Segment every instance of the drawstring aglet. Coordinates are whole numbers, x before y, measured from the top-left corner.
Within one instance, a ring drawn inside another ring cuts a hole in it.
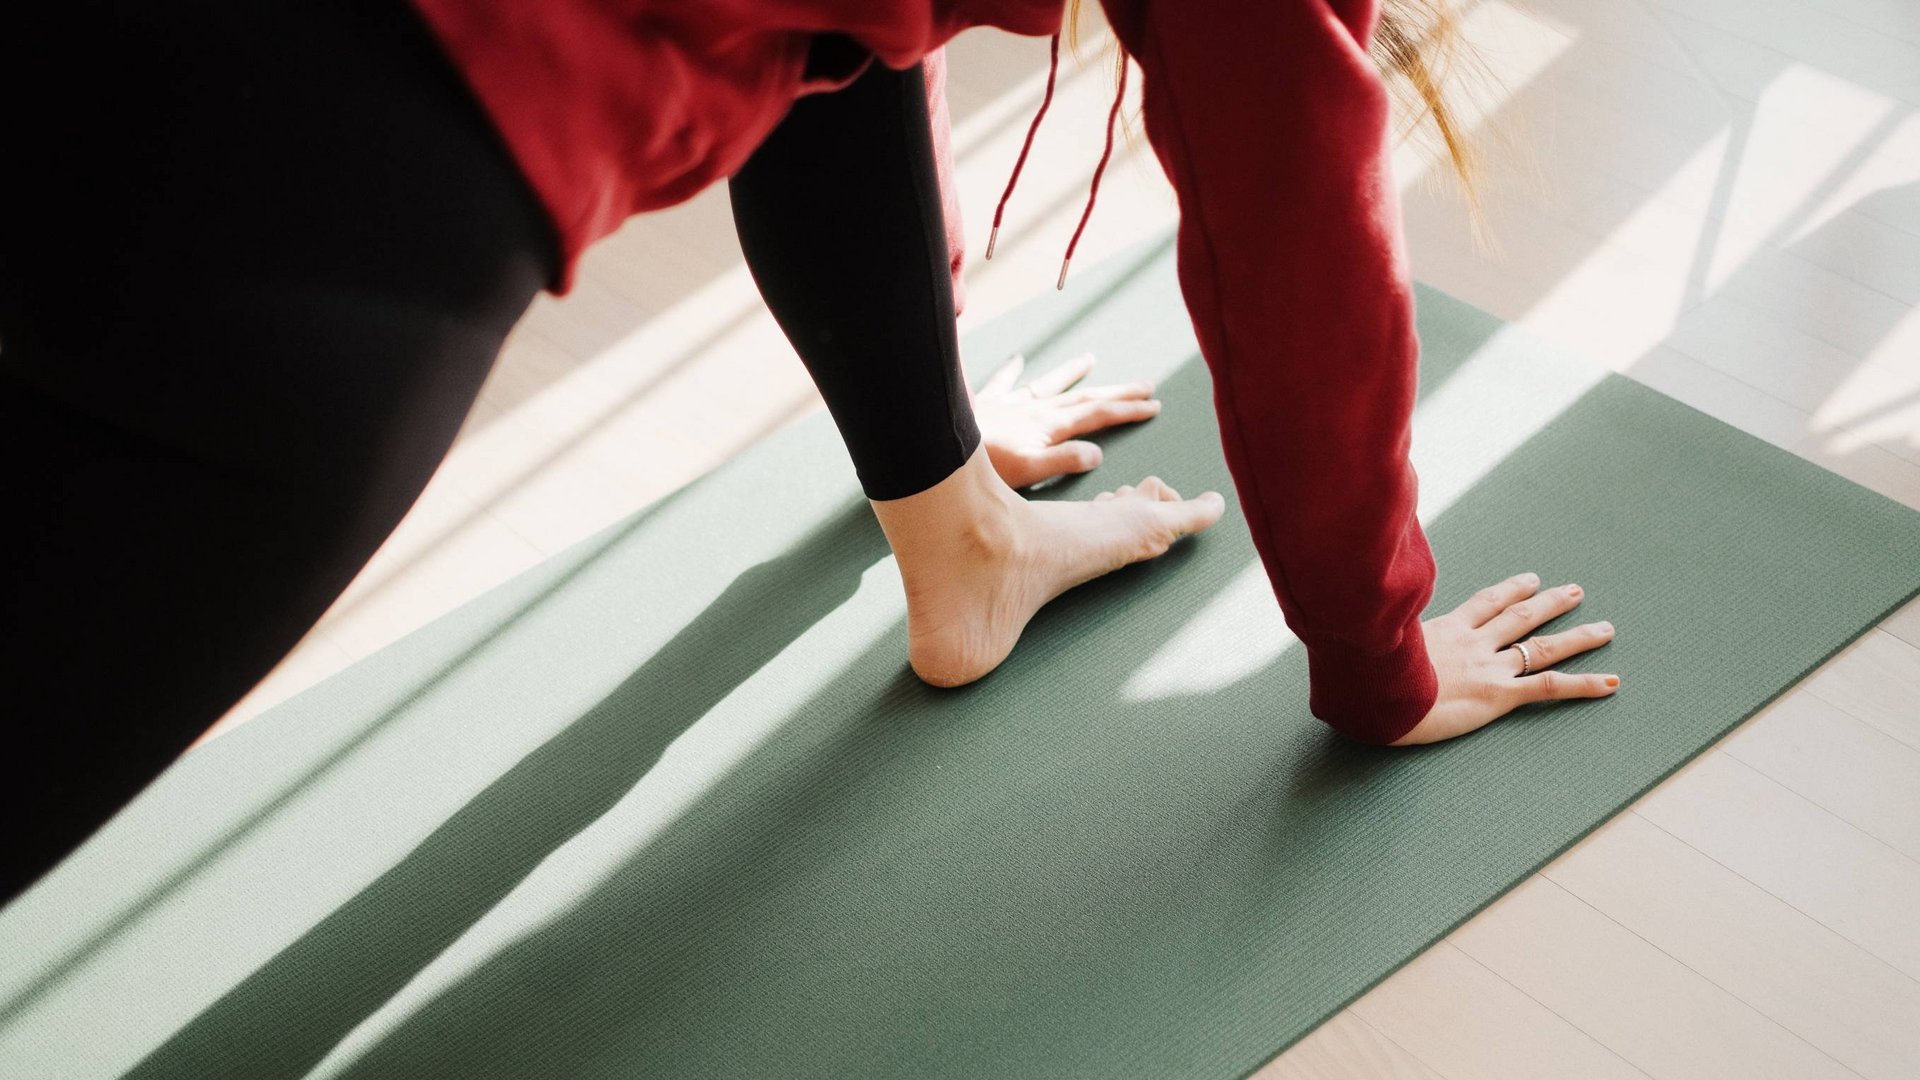
[[[1057,32],[1050,41],[1050,61],[1045,89],[1041,103],[1030,125],[1004,191],[995,209],[989,241],[983,258],[990,260],[993,256],[998,233],[1009,201],[1029,155],[1038,129],[1053,99],[1058,72],[1060,36]]]
[[[1103,175],[1113,155],[1115,126],[1126,94],[1128,65],[1122,52],[1116,91],[1107,120],[1105,147],[1093,174],[1085,207],[1064,253],[1060,275],[1056,286],[1057,290],[1063,290],[1069,264],[1089,222],[1097,197]]]

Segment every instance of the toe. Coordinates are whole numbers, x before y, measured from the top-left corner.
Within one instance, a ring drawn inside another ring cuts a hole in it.
[[[1193,499],[1168,501],[1164,502],[1157,508],[1165,521],[1175,530],[1176,535],[1187,535],[1199,532],[1211,526],[1222,517],[1225,507],[1223,498],[1219,493],[1208,491]]]
[[[1164,501],[1168,498],[1171,490],[1158,476],[1148,476],[1141,481],[1137,487],[1138,492],[1142,495],[1153,499]]]

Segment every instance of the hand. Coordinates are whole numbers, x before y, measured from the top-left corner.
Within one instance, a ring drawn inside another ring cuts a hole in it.
[[[1161,406],[1150,382],[1071,389],[1090,372],[1095,362],[1091,354],[1082,354],[1021,386],[1015,385],[1025,365],[1024,357],[1014,356],[988,380],[973,398],[977,423],[994,469],[1009,488],[1023,488],[1060,475],[1087,472],[1102,462],[1101,447],[1076,437],[1115,426],[1146,420],[1158,414]]]
[[[1442,741],[1477,730],[1525,703],[1550,700],[1609,696],[1618,689],[1619,677],[1611,674],[1570,674],[1548,669],[1550,664],[1601,646],[1614,639],[1610,624],[1592,623],[1546,636],[1529,636],[1536,628],[1579,605],[1583,596],[1579,586],[1570,584],[1538,593],[1539,577],[1529,572],[1485,588],[1454,610],[1423,623],[1428,653],[1439,677],[1439,696],[1424,720],[1391,745],[1402,746]],[[1530,673],[1522,676],[1522,655],[1511,643],[1522,640],[1531,654]]]

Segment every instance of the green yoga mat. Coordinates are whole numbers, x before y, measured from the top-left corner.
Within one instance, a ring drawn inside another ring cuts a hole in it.
[[[1920,588],[1920,515],[1424,286],[1422,392],[1415,438],[1425,517],[1442,569],[1431,615],[1522,569],[1587,587],[1578,619],[1611,618],[1619,640],[1564,667],[1624,673],[1615,698],[1527,708],[1475,736],[1420,751],[1387,751],[1344,742],[1307,714],[1304,658],[1281,622],[1235,506],[1220,525],[1162,558],[1073,592],[1042,613],[1002,670],[959,692],[925,688],[906,671],[898,578],[824,416],[787,429],[687,490],[435,623],[182,761],[58,872],[0,915],[0,1072],[9,1077],[859,1077],[1237,1077],[1252,1071],[1774,697]],[[1166,241],[1123,256],[971,337],[968,355],[984,367],[1017,347],[1040,363],[1092,348],[1104,379],[1159,377],[1168,406],[1161,418],[1109,438],[1106,465],[1057,493],[1074,497],[1156,472],[1184,491],[1231,490]]]

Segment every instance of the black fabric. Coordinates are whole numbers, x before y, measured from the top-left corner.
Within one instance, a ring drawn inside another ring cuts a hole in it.
[[[840,91],[802,98],[729,185],[740,246],[763,296],[824,396],[869,499],[890,500],[924,491],[960,468],[981,441],[960,362],[943,211],[921,67],[896,72],[877,63]]]
[[[449,448],[509,329],[558,268],[551,227],[500,140],[423,24],[395,0],[68,6],[9,16],[0,34],[0,133],[10,160],[0,205],[0,425],[9,445],[3,477],[14,524],[4,533],[9,581],[0,610],[9,752],[0,756],[0,785],[10,836],[0,860],[0,900],[17,893],[117,810],[276,664],[343,590],[409,508]],[[954,337],[951,290],[921,74],[874,69],[845,91],[804,101],[734,191],[754,272],[827,398],[875,498],[912,494],[951,473],[977,445]],[[59,108],[48,107],[48,70],[62,71]]]
[[[0,428],[8,437],[4,484],[11,514],[3,614],[8,752],[0,758],[8,830],[0,898],[18,891],[106,819],[281,659],[334,600],[406,512],[452,442],[507,332],[556,268],[551,227],[493,130],[423,27],[402,3],[58,5],[0,33],[0,82],[9,170],[0,204]],[[61,70],[58,107],[36,74]]]

